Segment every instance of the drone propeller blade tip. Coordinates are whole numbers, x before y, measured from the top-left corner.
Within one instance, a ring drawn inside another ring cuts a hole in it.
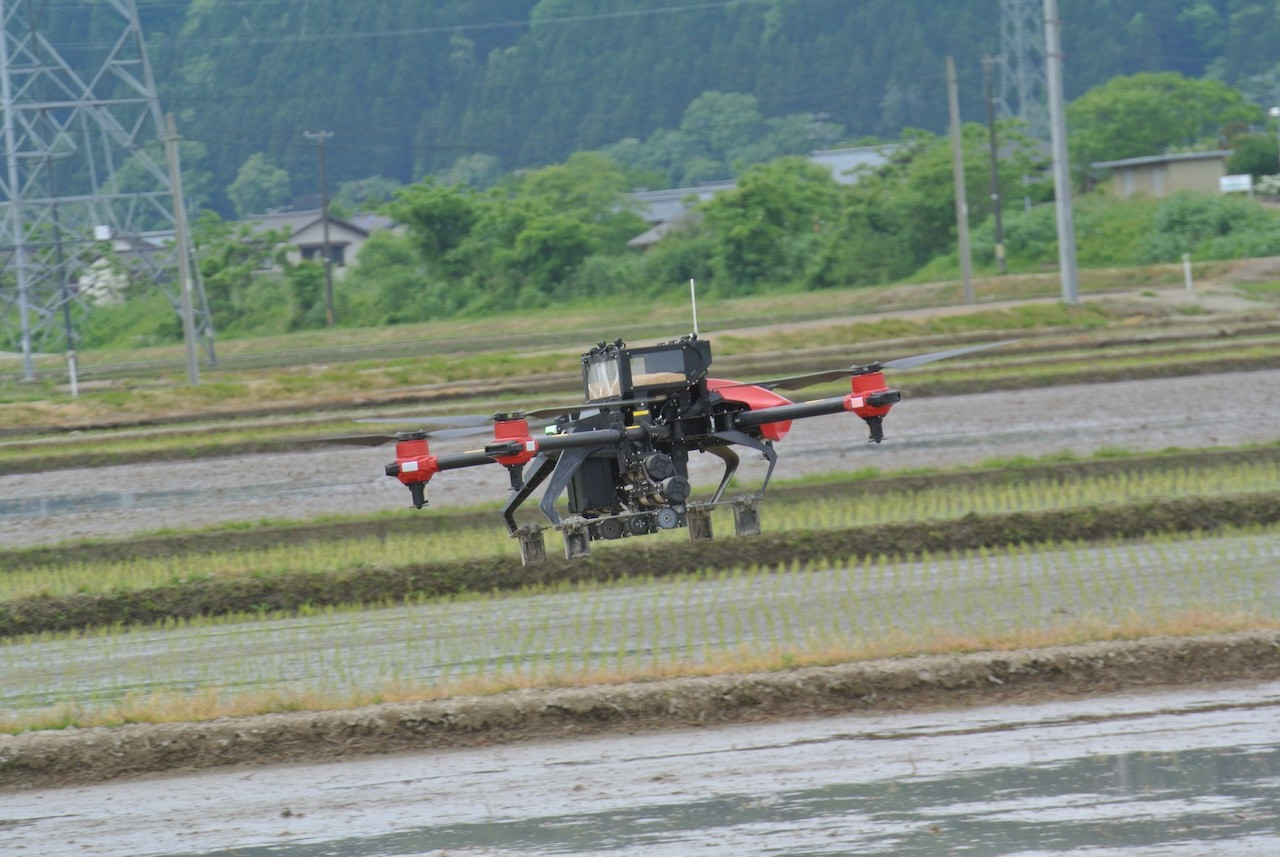
[[[320,444],[331,445],[378,446],[398,439],[394,435],[363,435],[341,436],[317,438],[315,442]]]
[[[919,355],[915,355],[885,362],[881,365],[887,369],[906,369],[945,359],[1016,343],[1020,339],[1011,339],[994,342],[985,343]]]

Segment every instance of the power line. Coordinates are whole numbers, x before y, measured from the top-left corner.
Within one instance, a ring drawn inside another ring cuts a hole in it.
[[[382,38],[513,29],[534,29],[545,26],[652,17],[748,6],[770,6],[774,0],[713,0],[709,2],[686,4],[675,6],[574,15],[567,15],[525,20],[471,23],[403,28],[373,31],[346,30],[341,32],[284,34],[271,36],[231,35],[214,38],[184,38],[166,39],[163,44],[164,48],[223,44],[231,42],[242,44],[350,41],[354,39]],[[63,49],[100,48],[109,47],[111,43],[95,42],[64,43]]]

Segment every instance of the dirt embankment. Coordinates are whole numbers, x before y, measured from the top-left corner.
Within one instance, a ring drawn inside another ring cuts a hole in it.
[[[0,789],[9,790],[98,781],[147,773],[238,765],[330,760],[394,752],[565,737],[614,731],[629,733],[788,717],[1040,699],[1209,681],[1274,679],[1280,675],[1280,632],[1270,631],[1072,645],[1035,650],[905,658],[771,672],[689,678],[588,688],[517,691],[493,696],[381,705],[346,711],[286,713],[198,722],[85,729],[0,736]]]

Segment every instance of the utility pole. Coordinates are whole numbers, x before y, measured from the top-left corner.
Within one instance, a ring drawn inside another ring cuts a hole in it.
[[[990,152],[991,189],[990,193],[993,209],[995,253],[998,272],[1003,275],[1007,271],[1002,223],[1002,200],[999,171],[998,143],[996,130],[991,65],[998,60],[985,56],[982,61],[984,73],[984,84]]]
[[[59,275],[59,291],[62,309],[70,394],[73,399],[78,397],[78,375],[75,345],[75,337],[71,314],[71,297],[63,247],[62,232],[58,211],[58,199],[53,157],[50,152],[46,167],[51,207],[56,269]]]
[[[1277,120],[1277,137],[1278,153],[1280,153],[1280,106],[1273,106],[1268,110],[1268,115]]]
[[[196,353],[196,338],[192,292],[192,276],[188,227],[182,190],[181,175],[178,151],[176,126],[173,114],[166,115],[166,136],[165,143],[173,201],[175,231],[178,259],[180,307],[184,335],[188,381],[192,385],[199,384],[199,371]]]
[[[325,141],[333,136],[333,131],[306,131],[303,136],[317,142],[320,193],[322,204],[322,226],[324,265],[326,296],[326,322],[328,327],[333,327],[335,323],[333,282],[332,277],[332,258],[329,223],[329,205],[325,153]]]
[[[958,244],[963,284],[964,304],[974,304],[974,294],[968,224],[968,212],[964,172],[956,70],[953,56],[948,56],[946,60],[953,163],[953,175]]]
[[[1044,0],[1046,43],[1046,76],[1049,101],[1050,122],[1062,296],[1062,302],[1073,305],[1079,303],[1076,262],[1076,251],[1071,196],[1070,173],[1067,149],[1062,75],[1061,22],[1058,17],[1057,0]]]

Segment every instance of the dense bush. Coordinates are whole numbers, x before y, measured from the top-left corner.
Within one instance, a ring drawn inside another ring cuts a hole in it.
[[[1150,232],[1139,248],[1140,260],[1151,262],[1170,262],[1179,260],[1184,252],[1198,259],[1217,259],[1280,254],[1280,218],[1250,198],[1241,196],[1195,194],[1183,192],[1173,195],[1161,203],[1154,216]]]

